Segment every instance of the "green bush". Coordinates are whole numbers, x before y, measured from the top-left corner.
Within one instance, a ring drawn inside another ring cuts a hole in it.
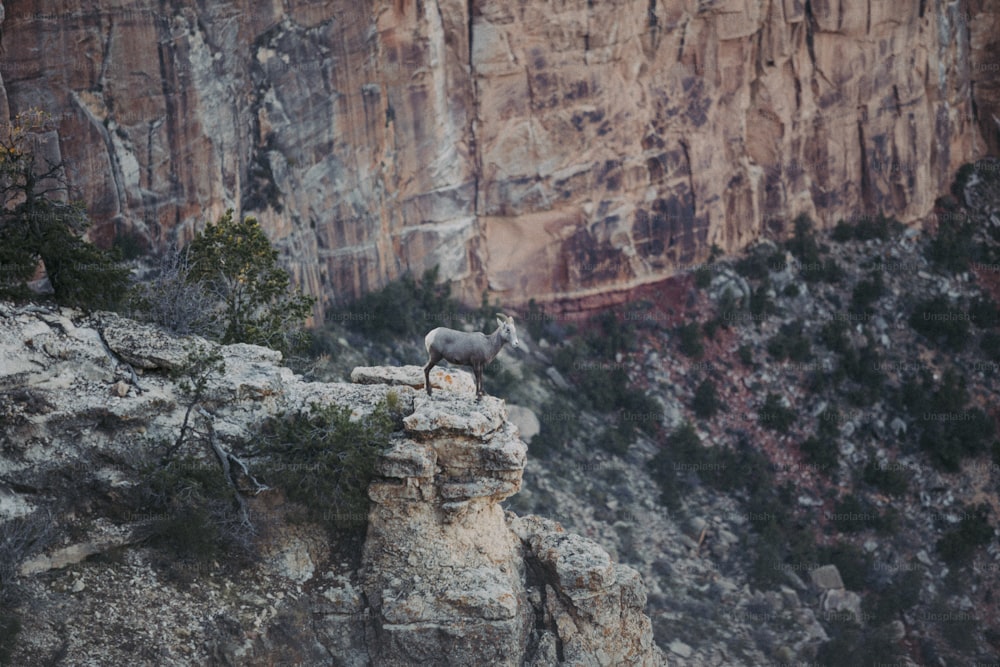
[[[769,280],[764,280],[757,288],[752,291],[750,298],[749,307],[750,313],[754,316],[756,321],[760,321],[769,315],[776,314],[778,309],[772,298],[769,294],[771,288]]]
[[[694,359],[701,359],[704,353],[704,346],[702,340],[702,332],[698,322],[689,322],[679,326],[675,330],[675,334],[679,339],[678,349],[683,354]]]
[[[970,561],[977,549],[990,543],[993,538],[993,529],[988,519],[988,506],[981,504],[975,508],[964,508],[962,512],[963,516],[956,527],[944,534],[936,543],[936,547],[943,560],[953,567],[965,564]]]
[[[675,510],[681,506],[681,494],[689,488],[687,475],[681,475],[683,471],[690,470],[691,461],[700,460],[699,451],[702,447],[697,433],[691,424],[685,423],[673,430],[668,436],[665,443],[648,462],[649,473],[660,489],[660,502],[670,509]]]
[[[20,616],[12,610],[0,609],[0,665],[12,665],[11,657],[16,646],[16,641],[22,627]]]
[[[858,313],[868,313],[873,312],[873,304],[885,294],[885,287],[883,277],[881,271],[873,271],[869,280],[862,280],[857,283],[852,293],[852,311]]]
[[[157,465],[147,464],[142,471],[142,484],[136,489],[140,511],[156,517],[147,529],[150,543],[181,560],[192,560],[204,563],[226,556],[231,561],[242,565],[249,561],[251,553],[252,527],[241,523],[237,517],[237,507],[233,491],[223,473],[220,464],[214,459],[201,459],[189,454],[172,456]]]
[[[749,280],[759,281],[768,278],[770,274],[770,268],[768,264],[769,257],[763,252],[763,248],[759,246],[749,250],[748,254],[741,258],[735,263],[734,268],[740,275]]]
[[[901,230],[902,226],[895,218],[887,217],[881,211],[877,217],[868,215],[860,218],[854,228],[854,237],[860,241],[875,240],[889,240],[894,234],[898,234]]]
[[[950,368],[944,372],[940,383],[936,383],[928,372],[907,380],[901,390],[902,401],[914,418],[920,446],[926,451],[934,464],[946,471],[957,471],[963,458],[978,456],[990,451],[995,428],[991,419],[980,408],[968,406],[969,397],[965,381],[954,369]]]
[[[870,589],[863,601],[863,611],[874,619],[874,625],[883,625],[899,619],[902,613],[907,611],[919,602],[919,597],[923,575],[921,571],[916,569],[907,569],[896,576],[886,581],[876,581]]]
[[[742,364],[746,366],[751,366],[753,363],[753,352],[751,346],[748,344],[742,344],[738,349],[738,356]]]
[[[835,440],[829,437],[819,437],[813,436],[800,443],[800,449],[806,462],[825,472],[835,470],[838,464],[838,446]]]
[[[896,496],[903,496],[908,490],[909,476],[905,471],[888,466],[882,466],[876,460],[872,459],[866,465],[862,473],[862,479],[866,483],[889,495]]]
[[[566,450],[570,441],[580,433],[579,409],[576,405],[558,394],[548,400],[542,407],[538,414],[540,426],[539,432],[532,440],[530,448],[534,454],[548,458]]]
[[[817,282],[822,281],[831,284],[837,284],[842,282],[846,277],[846,272],[833,258],[829,258],[823,262],[822,269],[814,272],[810,271],[805,274],[806,280],[810,282]]]
[[[390,342],[400,339],[421,338],[430,330],[438,326],[459,327],[454,323],[464,317],[471,320],[470,316],[450,294],[449,283],[438,283],[438,267],[426,271],[420,280],[415,280],[412,276],[406,275],[376,291],[369,292],[359,299],[344,307],[342,315],[345,325],[368,338],[382,342]]]
[[[936,296],[917,303],[909,319],[909,323],[913,329],[924,336],[934,344],[952,351],[962,351],[971,337],[968,314],[954,307],[951,301],[943,296]]]
[[[870,503],[854,495],[849,494],[840,499],[835,505],[831,519],[831,523],[838,531],[848,533],[856,533],[868,529],[883,529],[890,527],[885,525],[885,517]]]
[[[122,265],[118,252],[105,252],[84,239],[90,220],[83,203],[67,201],[70,189],[66,181],[64,162],[53,163],[37,153],[35,137],[53,130],[50,116],[37,109],[32,109],[18,114],[12,123],[7,124],[0,140],[0,264],[4,269],[0,274],[0,298],[26,299],[40,298],[26,287],[39,266],[43,267],[52,289],[52,297],[58,304],[90,310],[111,310],[119,306],[127,291],[129,270]]]
[[[980,343],[980,348],[987,359],[996,362],[1000,362],[1000,333],[994,332],[988,332],[982,336]]]
[[[992,420],[979,408],[971,408],[958,413],[926,413],[919,441],[922,448],[930,455],[933,462],[946,471],[955,472],[959,470],[961,462],[964,458],[978,456],[989,451],[995,428]]]
[[[796,420],[796,413],[792,408],[782,406],[781,397],[775,393],[768,393],[764,403],[758,412],[758,422],[763,426],[783,434],[787,433]]]
[[[292,289],[289,274],[277,265],[277,254],[255,218],[249,217],[239,221],[233,219],[233,210],[229,209],[215,224],[209,223],[192,241],[188,250],[189,267],[188,280],[201,285],[217,299],[225,323],[221,343],[247,343],[267,346],[286,353],[304,348],[308,343],[308,337],[302,325],[311,313],[315,299]]]
[[[879,370],[881,363],[881,358],[875,346],[874,340],[869,335],[866,346],[858,349],[848,348],[841,354],[839,371],[857,385],[846,393],[854,404],[860,406],[869,405],[879,400],[885,378],[883,373]]]
[[[709,379],[705,379],[699,385],[694,394],[691,407],[698,417],[704,419],[709,419],[715,416],[720,408],[720,403],[714,382]]]
[[[768,342],[767,348],[770,355],[777,361],[783,361],[787,359],[797,362],[805,362],[812,358],[811,347],[809,337],[803,333],[803,324],[800,320],[781,325],[778,333]]]
[[[842,219],[839,219],[831,233],[831,238],[838,243],[843,243],[852,240],[854,236],[854,226]]]
[[[713,277],[713,273],[711,267],[707,265],[701,265],[694,271],[694,281],[696,286],[700,289],[705,289],[709,287]]]
[[[950,189],[951,193],[958,202],[964,205],[965,201],[964,191],[968,181],[975,172],[976,168],[974,163],[966,163],[957,170],[955,177]]]
[[[997,305],[990,297],[980,297],[974,299],[970,302],[968,310],[971,322],[981,329],[996,327],[1000,318],[1000,311],[998,311]]]
[[[809,216],[804,213],[795,218],[793,225],[793,237],[785,243],[786,249],[790,252],[803,264],[808,264],[819,261],[820,251],[815,235],[813,222]]]
[[[899,647],[893,642],[889,631],[885,626],[875,627],[864,626],[860,627],[851,621],[843,620],[836,620],[827,624],[826,629],[831,639],[818,648],[815,662],[826,667],[875,667],[879,665],[902,664],[902,654]]]
[[[382,402],[369,414],[359,419],[352,419],[351,409],[345,406],[312,404],[307,412],[272,418],[266,426],[260,453],[270,460],[268,481],[284,490],[288,498],[307,507],[311,515],[336,530],[348,533],[362,532],[366,529],[369,504],[367,489],[374,473],[374,464],[379,454],[388,446],[391,434],[396,428],[395,420],[386,403]]]
[[[956,273],[967,271],[971,262],[979,258],[978,249],[974,241],[975,226],[969,219],[954,213],[939,217],[937,233],[924,250],[924,256],[933,264],[941,270]]]
[[[839,319],[831,319],[820,329],[819,338],[820,342],[824,345],[831,351],[838,353],[843,353],[849,348],[850,342],[848,335],[849,328],[846,321]]]
[[[898,234],[904,226],[894,218],[885,216],[881,211],[877,216],[866,215],[860,216],[855,224],[850,224],[842,219],[837,222],[832,234],[833,241],[844,242],[852,240],[864,241],[871,240],[889,240],[894,234]]]
[[[818,562],[829,563],[836,566],[847,589],[855,591],[861,591],[866,589],[872,574],[872,557],[849,542],[843,541],[818,549]]]

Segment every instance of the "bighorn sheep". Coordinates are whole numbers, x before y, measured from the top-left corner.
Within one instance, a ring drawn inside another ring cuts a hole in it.
[[[424,368],[425,384],[428,395],[432,395],[430,376],[430,370],[443,359],[453,364],[471,366],[474,372],[476,389],[476,400],[479,401],[484,393],[482,385],[482,375],[484,367],[494,359],[507,341],[515,348],[519,343],[513,318],[502,314],[497,314],[498,328],[489,336],[479,332],[468,333],[443,327],[434,328],[425,337],[425,346],[430,359]]]

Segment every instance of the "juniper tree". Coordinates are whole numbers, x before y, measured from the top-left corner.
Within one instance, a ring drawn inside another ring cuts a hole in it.
[[[41,111],[33,110],[17,115],[11,124],[0,129],[0,295],[12,298],[30,298],[32,294],[27,285],[42,267],[51,285],[53,298],[61,304],[85,308],[114,309],[125,292],[129,271],[117,261],[117,257],[94,246],[83,237],[91,222],[83,204],[69,201],[69,188],[65,179],[65,168],[62,161],[54,162],[41,153],[40,136],[50,130],[48,116]]]

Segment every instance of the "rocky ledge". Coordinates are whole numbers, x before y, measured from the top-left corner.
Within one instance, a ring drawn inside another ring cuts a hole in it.
[[[22,517],[49,515],[51,532],[44,549],[24,549],[17,563],[4,567],[4,581],[19,592],[14,608],[22,625],[10,653],[16,665],[46,665],[57,655],[74,664],[129,662],[133,664],[468,665],[659,665],[667,662],[653,641],[644,585],[635,570],[615,563],[597,543],[566,532],[552,521],[505,512],[499,503],[519,491],[527,451],[500,398],[486,397],[476,404],[468,373],[437,369],[430,379],[437,392],[427,397],[419,367],[354,369],[353,383],[311,383],[281,365],[278,353],[250,345],[219,346],[199,338],[180,339],[118,315],[0,304],[0,529],[6,536]],[[304,410],[312,403],[346,405],[357,418],[370,412],[392,392],[402,423],[377,461],[360,569],[338,561],[326,531],[285,518],[275,489],[247,499],[249,508],[269,518],[269,529],[258,534],[259,559],[240,570],[210,562],[186,569],[182,580],[163,574],[163,554],[135,538],[144,517],[106,511],[113,499],[139,480],[135,454],[175,437],[186,416],[190,394],[169,371],[183,367],[192,348],[219,354],[226,367],[203,388],[201,419],[209,420],[221,446],[239,456],[270,416]],[[77,495],[69,510],[64,495],[68,487]]]

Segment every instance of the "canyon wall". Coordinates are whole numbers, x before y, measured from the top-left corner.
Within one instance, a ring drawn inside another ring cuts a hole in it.
[[[506,304],[601,295],[661,279],[706,257],[713,243],[730,252],[765,234],[782,234],[796,215],[806,212],[827,227],[840,218],[883,211],[910,223],[926,216],[960,164],[997,150],[1000,109],[1000,9],[984,0],[891,2],[880,0],[563,0],[394,0],[260,3],[247,0],[78,2],[25,0],[9,8],[2,29],[0,113],[41,107],[54,117],[47,147],[65,162],[74,197],[87,202],[100,244],[126,235],[155,250],[186,239],[229,207],[260,220],[300,283],[329,309],[407,272],[418,274],[436,264],[462,298],[475,303],[484,289]]]

